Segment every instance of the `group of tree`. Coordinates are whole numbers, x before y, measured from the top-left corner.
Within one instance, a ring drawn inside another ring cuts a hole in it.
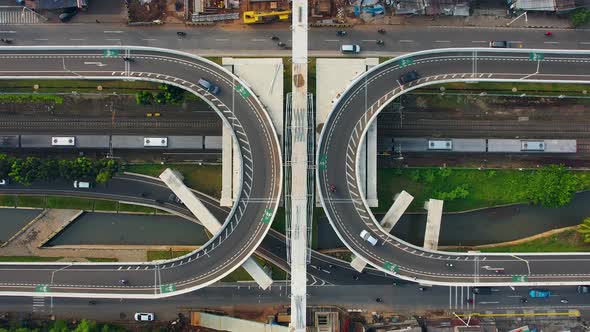
[[[585,8],[581,8],[574,11],[570,16],[570,21],[573,27],[579,27],[588,24],[590,21],[590,10],[589,10]]]
[[[453,190],[446,192],[435,192],[434,195],[435,198],[447,201],[451,201],[468,197],[469,195],[468,185],[467,184],[463,184],[454,188]]]
[[[98,183],[107,183],[119,169],[119,164],[116,160],[108,159],[92,160],[85,157],[80,157],[69,160],[43,159],[36,157],[17,158],[9,156],[5,154],[0,154],[0,178],[4,178],[8,177],[13,181],[27,186],[37,181],[49,181],[57,179],[76,180],[93,178]]]
[[[538,204],[545,207],[559,207],[567,205],[571,200],[576,192],[582,189],[581,181],[570,171],[564,165],[550,165],[534,171],[529,177],[526,190],[526,197],[534,204]]]
[[[145,105],[152,104],[152,102],[156,102],[158,104],[178,104],[184,99],[185,95],[185,91],[181,88],[171,85],[165,84],[160,85],[160,89],[157,93],[153,93],[149,91],[140,91],[136,93],[136,100],[137,104]]]

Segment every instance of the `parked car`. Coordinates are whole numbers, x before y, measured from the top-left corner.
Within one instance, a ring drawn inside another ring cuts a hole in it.
[[[0,179],[0,185],[8,185],[9,183],[9,179],[5,178],[7,179]]]
[[[366,230],[362,230],[360,234],[361,238],[368,242],[373,246],[375,246],[377,243],[378,242],[377,239],[370,235]]]
[[[134,318],[137,321],[154,321],[155,317],[153,313],[135,313]]]
[[[344,53],[351,53],[355,54],[360,53],[360,46],[355,44],[346,44],[341,46],[341,52]]]
[[[509,46],[509,45],[508,41],[490,41],[489,43],[489,47],[494,48],[508,48]]]
[[[530,290],[529,291],[529,296],[532,298],[547,298],[551,296],[551,292],[549,290],[545,289],[532,289]]]
[[[577,289],[578,293],[582,294],[586,294],[590,293],[590,286],[582,285],[581,285],[577,287]]]
[[[220,88],[212,83],[202,78],[201,77],[198,81],[198,84],[203,88],[214,95],[215,95],[219,94],[220,90]]]
[[[421,78],[420,73],[419,75],[415,70],[411,71],[401,75],[399,78],[399,82],[402,84],[404,84],[417,80]]]

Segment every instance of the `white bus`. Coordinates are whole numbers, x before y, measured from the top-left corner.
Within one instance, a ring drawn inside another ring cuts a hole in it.
[[[75,146],[75,137],[52,137],[52,142],[51,140],[52,146]]]
[[[167,147],[168,145],[167,137],[144,137],[144,147]]]

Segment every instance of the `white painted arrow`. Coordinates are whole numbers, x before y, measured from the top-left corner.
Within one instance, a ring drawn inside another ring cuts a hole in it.
[[[101,62],[84,62],[84,64],[89,65],[95,65],[101,67],[106,66],[108,65]]]

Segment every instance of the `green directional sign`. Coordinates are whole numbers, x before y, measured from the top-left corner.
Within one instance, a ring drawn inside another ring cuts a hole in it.
[[[399,266],[387,261],[384,264],[384,268],[389,271],[397,273],[399,270]]]
[[[177,288],[176,287],[174,284],[165,284],[160,286],[161,293],[168,293],[176,291]]]
[[[530,53],[529,55],[529,59],[535,61],[540,60],[544,60],[544,54],[542,53]]]
[[[273,210],[268,208],[267,209],[266,208],[262,217],[261,222],[266,223],[264,224],[269,224],[272,218],[272,216]]]
[[[108,49],[103,51],[103,56],[108,57],[115,57],[120,55],[120,50],[116,50]]]
[[[240,85],[236,85],[238,86],[235,86],[235,90],[243,97],[246,98],[250,96],[250,94],[246,88]]]
[[[326,170],[327,166],[327,157],[329,157],[325,154],[321,154],[319,158],[319,166],[320,170]]]
[[[516,275],[512,276],[512,281],[515,282],[527,282],[528,280],[528,276],[524,275]]]
[[[400,67],[406,67],[414,64],[414,62],[413,58],[409,57],[411,58],[405,58],[400,60]]]
[[[35,292],[40,292],[45,293],[50,291],[50,289],[48,285],[44,285],[40,284],[41,285],[36,285],[35,290]]]

